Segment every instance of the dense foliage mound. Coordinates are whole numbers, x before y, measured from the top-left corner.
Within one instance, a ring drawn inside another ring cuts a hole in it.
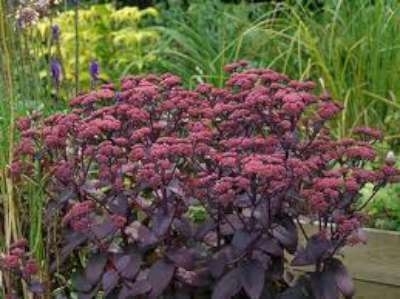
[[[349,299],[354,293],[352,281],[340,259],[334,256],[346,245],[366,241],[361,229],[363,218],[358,201],[362,187],[367,183],[374,184],[374,194],[381,187],[398,179],[398,173],[390,159],[381,167],[371,171],[365,166],[376,157],[372,144],[382,136],[378,131],[367,128],[356,128],[356,139],[335,140],[325,124],[342,110],[326,93],[319,95],[314,94],[315,83],[290,80],[285,75],[266,69],[248,69],[245,63],[240,62],[225,67],[231,75],[223,89],[202,83],[193,91],[181,87],[179,78],[169,74],[125,77],[120,88],[109,84],[71,100],[72,111],[66,114],[56,114],[44,120],[36,116],[20,120],[21,140],[10,170],[12,177],[23,188],[25,177],[35,177],[38,171],[48,176],[46,187],[48,198],[45,216],[50,253],[52,280],[46,284],[53,288],[67,284],[58,277],[71,277],[73,289],[83,298],[91,298],[102,290],[108,298],[155,298],[163,295],[169,298],[191,298],[195,294],[215,299],[242,298],[338,298],[340,293]],[[291,266],[315,265],[315,269],[298,279],[290,279],[288,259],[291,255]],[[317,233],[307,236],[302,228],[304,219],[318,221]],[[305,246],[298,245],[299,234],[305,234]]]

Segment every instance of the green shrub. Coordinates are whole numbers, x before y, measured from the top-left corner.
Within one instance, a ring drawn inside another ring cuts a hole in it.
[[[389,230],[395,230],[400,231],[400,186],[396,185],[392,185],[384,188],[374,199],[369,206],[367,210],[369,217],[369,225],[375,228]],[[365,190],[364,197],[367,197],[372,191],[372,187]]]

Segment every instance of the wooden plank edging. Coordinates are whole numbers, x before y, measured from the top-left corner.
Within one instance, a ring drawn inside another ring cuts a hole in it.
[[[343,251],[343,260],[352,276],[357,280],[400,287],[400,232],[387,231],[374,229],[365,229],[368,236],[367,244],[363,245],[362,244],[351,247],[349,246],[345,247]],[[308,234],[316,231],[316,227],[308,224],[304,226]]]

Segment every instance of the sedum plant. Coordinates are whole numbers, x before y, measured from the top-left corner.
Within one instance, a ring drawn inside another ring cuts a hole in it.
[[[373,170],[365,166],[376,157],[372,144],[382,137],[379,131],[367,128],[356,128],[354,139],[334,139],[326,124],[341,111],[341,106],[324,93],[319,95],[314,92],[315,83],[293,80],[272,70],[247,68],[243,61],[225,67],[230,76],[223,88],[201,83],[194,91],[182,88],[180,78],[170,74],[125,77],[120,87],[110,84],[71,99],[71,112],[55,114],[43,120],[39,117],[21,119],[18,124],[22,136],[9,172],[22,191],[27,177],[34,179],[38,171],[48,176],[46,184],[47,204],[44,215],[49,243],[48,260],[53,261],[49,268],[51,280],[44,284],[52,288],[64,288],[79,294],[79,298],[93,298],[98,294],[111,298],[282,298],[352,298],[354,291],[352,280],[338,254],[344,246],[366,241],[362,230],[363,218],[358,201],[361,190],[366,183],[374,184],[374,193],[387,184],[398,180],[399,171],[389,162]],[[303,219],[318,221],[317,232],[308,235],[303,228]],[[312,266],[303,276],[294,279],[290,277],[291,267]],[[304,235],[305,243],[299,242],[299,235]]]
[[[65,79],[72,82],[75,75],[76,43],[75,26],[78,26],[79,60],[79,72],[83,87],[88,88],[91,80],[89,69],[90,63],[96,59],[102,68],[102,79],[119,78],[123,73],[134,72],[141,72],[150,66],[156,59],[152,52],[156,46],[160,35],[153,30],[145,27],[149,23],[155,21],[158,16],[157,10],[153,8],[148,8],[140,10],[136,7],[127,7],[117,10],[110,4],[97,4],[85,9],[79,9],[77,23],[74,10],[68,10],[49,20],[42,21],[38,27],[38,33],[42,39],[50,38],[53,46],[50,48],[51,56],[57,58],[62,62]]]

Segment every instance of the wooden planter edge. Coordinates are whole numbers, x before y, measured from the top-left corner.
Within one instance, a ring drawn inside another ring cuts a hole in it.
[[[388,285],[398,287],[400,288],[400,232],[380,230],[376,229],[366,228],[365,231],[367,232],[368,240],[365,245],[357,245],[352,247],[348,246],[343,249],[343,260],[352,276],[356,280],[372,283]],[[307,233],[311,233],[316,231],[316,227],[310,224],[305,224],[304,227]]]

